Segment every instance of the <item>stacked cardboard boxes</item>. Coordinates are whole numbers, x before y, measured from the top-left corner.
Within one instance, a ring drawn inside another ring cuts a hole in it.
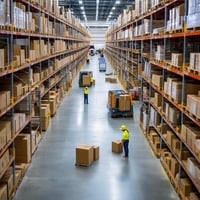
[[[171,61],[172,65],[179,67],[181,67],[183,63],[183,55],[180,53],[172,53],[171,56]]]
[[[200,53],[196,53],[198,52],[194,53],[190,53],[190,63],[189,68],[199,71],[200,69]]]
[[[5,173],[1,179],[0,182],[0,184],[6,184],[7,192],[7,194],[8,200],[10,200],[13,192],[13,171],[11,167],[5,172]]]
[[[5,170],[6,166],[7,167],[10,160],[9,148],[3,155],[0,159],[0,173],[4,172],[2,171]]]
[[[153,84],[158,87],[161,88],[162,86],[162,80],[163,76],[161,75],[156,74],[152,74],[152,84]]]
[[[86,144],[79,144],[76,148],[76,165],[86,166],[90,166],[92,163],[94,161],[99,159],[99,146],[90,145]]]
[[[124,95],[120,95],[119,98],[119,110],[122,111],[129,111],[131,107],[131,99],[129,95],[125,94]]]
[[[19,134],[15,140],[15,159],[16,163],[29,163],[31,161],[31,157],[30,140],[30,134]]]
[[[50,105],[47,103],[42,103],[41,106],[40,110],[41,109],[42,126],[42,130],[46,130],[48,127],[50,119]]]
[[[0,199],[3,200],[8,200],[7,192],[7,188],[6,184],[0,184]]]

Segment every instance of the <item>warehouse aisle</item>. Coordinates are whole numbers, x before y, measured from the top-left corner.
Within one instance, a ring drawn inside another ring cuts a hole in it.
[[[98,56],[91,57],[90,64],[84,65],[84,70],[92,70],[96,81],[96,85],[89,89],[89,104],[83,104],[83,88],[78,88],[78,78],[74,81],[72,89],[68,94],[58,109],[56,114],[52,119],[51,123],[33,158],[32,162],[16,194],[14,200],[77,200],[79,199],[84,200],[88,199],[101,200],[177,200],[178,198],[168,180],[161,167],[160,161],[156,159],[146,141],[138,125],[139,115],[139,104],[135,102],[134,109],[134,119],[122,118],[113,119],[109,117],[107,106],[107,94],[109,89],[121,89],[120,84],[113,84],[105,82],[105,72],[98,72]],[[96,161],[89,167],[79,167],[75,166],[75,149],[77,145],[82,143],[92,144],[100,146],[100,159]],[[122,138],[119,128],[121,124],[126,124],[130,132],[130,155],[129,159],[123,158],[123,154],[115,154],[111,152],[111,141]]]

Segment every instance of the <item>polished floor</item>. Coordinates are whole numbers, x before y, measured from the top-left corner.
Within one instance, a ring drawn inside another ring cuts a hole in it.
[[[113,89],[121,89],[120,83],[116,84],[105,82],[105,72],[98,72],[98,56],[91,57],[90,64],[86,64],[83,70],[92,70],[96,81],[96,85],[89,89],[89,104],[84,104],[83,99],[83,88],[78,88],[78,79],[75,79],[73,86],[58,109],[56,114],[52,119],[50,125],[33,157],[32,162],[13,200],[116,200],[179,200],[161,166],[160,162],[153,154],[138,125],[140,104],[135,101],[134,108],[134,118],[110,118],[108,114],[107,103],[108,90]],[[96,161],[89,167],[85,167],[75,166],[75,149],[77,145],[82,143],[100,145],[100,159]],[[115,154],[111,152],[111,141],[122,138],[119,128],[121,124],[126,124],[130,132],[130,137],[129,150],[130,155],[128,159],[123,158],[123,154]],[[111,66],[107,66],[107,71],[112,72]]]

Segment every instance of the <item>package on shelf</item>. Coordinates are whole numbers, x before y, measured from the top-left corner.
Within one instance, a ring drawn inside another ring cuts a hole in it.
[[[168,31],[171,30],[181,29],[183,27],[184,9],[184,4],[182,4],[178,6],[169,10],[169,20],[167,22],[167,26],[166,28]]]
[[[3,71],[5,66],[5,49],[0,49],[0,61],[1,59],[0,66],[0,71]]]
[[[187,95],[187,102],[186,106],[187,110],[193,114],[198,117],[200,117],[200,96],[196,95]]]
[[[162,82],[163,76],[161,75],[156,74],[152,74],[152,83],[156,86],[160,88],[162,87]]]
[[[180,181],[180,189],[182,193],[185,197],[188,197],[192,191],[192,184],[188,178],[181,178]]]
[[[0,111],[6,110],[4,109],[7,108],[10,104],[10,91],[0,91]]]
[[[154,130],[150,130],[150,142],[151,140],[154,145],[156,142],[160,142],[160,138],[156,131]]]
[[[6,129],[6,127],[5,126],[1,124],[0,127],[0,149],[2,149],[7,143],[7,137],[6,132],[7,134]]]
[[[182,67],[183,61],[183,57],[182,53],[172,53],[171,56],[171,61],[172,65],[180,67],[181,65]]]
[[[200,53],[190,53],[190,63],[189,68],[195,69],[196,70],[200,70]]]
[[[10,120],[6,118],[2,118],[0,122],[0,127],[2,131],[3,129],[5,128],[2,127],[5,127],[6,131],[5,129],[6,142],[4,145],[8,143],[9,141],[10,143],[11,137],[11,121]],[[2,132],[1,130],[1,136],[2,134]]]
[[[171,97],[177,101],[177,103],[181,103],[182,95],[182,82],[178,81],[172,81]]]
[[[179,170],[179,165],[178,161],[174,158],[171,158],[171,173],[174,178],[175,178],[175,177]]]
[[[5,173],[1,179],[0,180],[0,184],[6,184],[7,192],[8,199],[10,199],[13,191],[13,185],[14,187],[13,182],[13,170],[11,166]]]
[[[173,81],[178,81],[178,79],[176,78],[171,78],[167,77],[167,81],[165,82],[164,83],[164,92],[170,96],[172,96],[172,85]]]
[[[154,103],[157,107],[161,107],[162,103],[162,97],[159,93],[155,92],[154,97]]]
[[[30,40],[30,50],[33,50],[35,55],[36,60],[37,59],[40,58],[40,47],[39,40]]]
[[[149,123],[148,118],[149,118],[147,113],[146,112],[145,110],[142,114],[142,127],[144,131],[147,131],[147,126]]]
[[[26,27],[26,22],[25,24],[26,16],[26,9],[25,5],[24,5],[21,3],[17,2],[13,2],[14,12],[14,27],[16,28],[25,29]]]
[[[7,167],[10,160],[10,158],[9,149],[6,150],[6,151],[0,159],[0,172],[1,174],[4,169],[5,171],[5,167]]]
[[[14,128],[13,126],[14,130],[15,134],[19,129],[23,127],[26,121],[26,114],[24,113],[14,113]]]
[[[30,134],[19,134],[16,138],[14,142],[15,144],[15,159],[16,163],[29,163],[31,161],[31,157],[30,140]]]
[[[7,192],[7,185],[5,183],[1,183],[0,186],[0,199],[3,200],[7,200],[8,199]]]
[[[188,4],[188,10],[187,23],[187,27],[195,27],[200,25],[199,20],[198,20],[200,16],[200,14],[199,1],[189,1]]]

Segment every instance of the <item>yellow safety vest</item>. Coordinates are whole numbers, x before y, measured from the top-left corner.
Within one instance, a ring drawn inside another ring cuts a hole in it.
[[[122,139],[123,140],[129,140],[129,131],[127,130],[123,130]]]
[[[89,90],[85,88],[84,89],[84,94],[89,94]]]
[[[93,83],[93,77],[91,77],[90,80],[91,83]]]

